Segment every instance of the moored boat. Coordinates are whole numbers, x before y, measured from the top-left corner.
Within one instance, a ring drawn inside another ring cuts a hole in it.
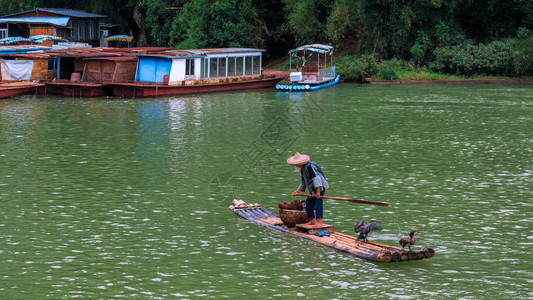
[[[63,95],[75,97],[87,97],[112,96],[112,88],[108,84],[117,81],[131,80],[134,79],[137,62],[137,57],[131,56],[110,56],[108,57],[101,57],[87,58],[83,59],[83,73],[73,73],[70,80],[65,79],[52,81],[47,83],[47,87],[55,88]]]
[[[144,54],[132,54],[139,57],[136,75],[134,82],[112,82],[114,96],[133,98],[139,97],[160,96],[248,89],[269,87],[273,86],[288,75],[288,72],[262,71],[262,49],[236,48],[218,48],[216,49],[181,50],[166,51],[162,53]]]
[[[285,225],[280,217],[267,210],[260,204],[248,204],[241,200],[234,200],[229,209],[237,215],[254,223],[291,234],[350,254],[363,259],[378,262],[395,262],[413,260],[418,260],[433,257],[435,252],[433,248],[426,248],[419,250],[410,251],[401,248],[368,241],[359,240],[355,237],[334,231],[333,227],[329,225],[324,226],[328,228],[329,236],[319,236],[310,231],[300,230],[306,226],[297,226],[296,229],[290,229]]]
[[[340,75],[336,74],[333,62],[333,47],[328,45],[318,44],[312,44],[310,45],[305,45],[289,51],[290,65],[290,72],[289,81],[284,84],[275,85],[278,90],[294,91],[311,91],[331,86],[340,82]],[[296,67],[293,72],[293,58],[296,63]],[[315,61],[312,56],[316,54],[317,58]]]

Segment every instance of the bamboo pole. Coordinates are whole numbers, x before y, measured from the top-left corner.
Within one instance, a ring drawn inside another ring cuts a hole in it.
[[[356,203],[383,206],[389,206],[389,204],[385,202],[377,202],[364,200],[358,199],[345,198],[339,197],[323,196],[320,198],[336,200],[345,201]],[[298,196],[315,197],[315,195],[298,193],[299,194],[295,194],[292,196]]]

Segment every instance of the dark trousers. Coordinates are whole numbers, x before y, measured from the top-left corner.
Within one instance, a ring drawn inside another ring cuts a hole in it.
[[[322,218],[323,216],[323,203],[322,199],[318,199],[314,197],[308,197],[306,201],[306,213],[308,218],[315,218],[315,209],[316,211],[316,218]],[[325,195],[325,190],[321,189],[321,196]]]

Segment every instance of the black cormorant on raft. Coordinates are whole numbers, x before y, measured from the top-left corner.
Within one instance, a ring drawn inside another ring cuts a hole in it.
[[[311,229],[307,230],[306,227],[298,224],[294,229],[289,229],[282,221],[279,216],[274,214],[265,208],[260,204],[249,204],[241,200],[233,200],[233,205],[229,206],[230,210],[239,216],[260,225],[266,226],[281,231],[345,252],[366,260],[378,262],[395,262],[413,260],[420,260],[434,256],[434,250],[431,248],[425,248],[421,250],[410,251],[398,247],[380,244],[374,242],[361,240],[357,241],[356,237],[334,231],[332,225],[326,225],[329,232],[329,236],[317,236]],[[315,228],[315,230],[325,230],[325,228]]]
[[[382,228],[376,220],[372,219],[368,225],[364,225],[364,220],[359,221],[354,227],[354,231],[357,233],[360,233],[358,237],[357,236],[357,241],[361,240],[366,241],[367,241],[367,237],[368,235],[371,231],[375,231],[382,230]]]
[[[415,231],[417,230],[410,232],[409,236],[402,237],[399,241],[399,243],[402,247],[403,248],[408,247],[411,252],[411,246],[415,244],[416,241],[415,236],[416,233],[419,233],[419,231]]]

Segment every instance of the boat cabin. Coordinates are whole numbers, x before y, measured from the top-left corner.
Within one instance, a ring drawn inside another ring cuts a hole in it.
[[[317,85],[326,83],[334,80],[337,76],[333,62],[333,47],[328,45],[316,44],[306,45],[289,51],[290,63],[290,80],[292,83],[296,83],[304,85]],[[297,68],[293,69],[293,61],[296,65]]]
[[[261,76],[262,64],[262,53],[264,50],[259,49],[237,48],[228,48],[224,49],[173,50],[158,54],[145,54],[139,55],[139,61],[137,69],[136,82],[155,83],[173,85],[189,85],[230,82],[236,82],[259,78]]]
[[[1,55],[1,68],[2,70],[0,79],[3,80],[54,80],[58,75],[57,55],[53,53],[23,53],[19,54]]]
[[[58,72],[56,79],[59,80],[70,80],[74,73],[79,74],[79,78],[82,79],[86,70],[86,59],[94,58],[113,57],[119,57],[123,55],[117,52],[105,51],[105,48],[89,48],[87,49],[70,49],[64,52],[60,53],[56,53],[58,60]]]
[[[85,59],[85,63],[82,81],[99,82],[122,82],[133,81],[135,77],[137,66],[138,58],[133,56],[122,56],[118,57],[102,57]]]

